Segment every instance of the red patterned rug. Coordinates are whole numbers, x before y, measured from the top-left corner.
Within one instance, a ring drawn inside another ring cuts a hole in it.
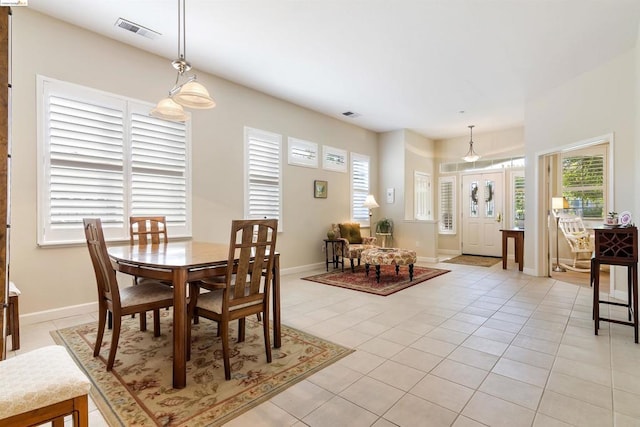
[[[414,266],[414,273],[412,282],[409,278],[408,266],[401,266],[397,276],[394,265],[382,265],[380,273],[380,283],[376,283],[376,278],[375,267],[371,266],[368,277],[365,273],[365,266],[356,267],[355,274],[351,272],[350,268],[345,268],[344,274],[341,270],[306,277],[302,279],[333,286],[336,286],[369,293],[386,296],[449,272],[450,270]]]

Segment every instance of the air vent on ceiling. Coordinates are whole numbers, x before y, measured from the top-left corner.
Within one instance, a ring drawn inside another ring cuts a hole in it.
[[[360,114],[355,112],[349,111],[345,112],[343,112],[342,115],[343,115],[350,118],[355,118],[360,116]]]
[[[119,18],[114,25],[123,29],[150,39],[155,39],[162,34],[122,18]]]

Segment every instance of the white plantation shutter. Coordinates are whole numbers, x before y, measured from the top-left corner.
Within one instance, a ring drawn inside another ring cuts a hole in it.
[[[281,152],[282,139],[280,135],[252,128],[245,128],[246,189],[245,196],[245,218],[250,219],[278,219],[278,230],[282,231]]]
[[[603,219],[606,215],[605,208],[606,204],[605,178],[606,174],[606,149],[604,145],[600,145],[587,150],[593,153],[581,155],[562,155],[562,194],[569,202],[571,208],[576,210],[585,219]]]
[[[414,218],[417,220],[426,220],[431,219],[431,180],[430,175],[422,172],[414,171]]]
[[[351,156],[351,182],[352,192],[351,190],[352,200],[351,206],[352,214],[352,220],[369,226],[369,210],[363,204],[369,192],[370,186],[369,165],[370,161],[368,156],[352,153]]]
[[[167,219],[168,226],[185,226],[187,221],[186,178],[186,163],[187,159],[186,144],[186,127],[184,123],[172,122],[158,119],[145,115],[133,113],[131,119],[131,166],[132,170],[131,187],[131,207],[132,215],[141,216],[153,216],[164,215]]]
[[[184,236],[190,233],[190,217],[188,151],[188,125],[155,119],[147,116],[152,106],[139,104],[124,98],[75,85],[38,76],[38,117],[40,128],[38,135],[38,156],[43,166],[38,168],[38,244],[43,245],[84,241],[82,218],[99,216],[102,220],[107,239],[128,239],[128,217],[132,215],[167,215],[169,222],[170,236]]]
[[[439,230],[440,234],[455,234],[456,232],[455,191],[455,177],[443,177],[439,179]]]

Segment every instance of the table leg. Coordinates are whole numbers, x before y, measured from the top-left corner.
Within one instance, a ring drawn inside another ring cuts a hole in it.
[[[376,280],[378,284],[380,281],[380,268],[381,270],[380,264],[377,264],[376,267]]]
[[[325,242],[325,250],[326,266],[326,270],[328,273],[329,259],[328,249],[329,247],[329,242]],[[334,252],[335,254],[335,251]]]
[[[523,271],[524,257],[523,258],[524,246],[524,239],[523,235],[519,234],[518,233],[518,237],[515,238],[516,243],[515,248],[516,246],[516,258],[519,265],[519,271]]]
[[[505,269],[507,268],[507,248],[508,242],[506,233],[502,232],[502,268]]]
[[[409,266],[409,271],[410,281],[414,280],[413,279],[414,270],[414,266],[415,265],[411,264]]]
[[[274,260],[273,288],[273,322],[274,344],[274,348],[281,348],[281,319],[280,296],[280,275],[279,256],[277,253]]]
[[[365,264],[365,271],[367,277],[369,274],[370,265],[366,263]]]
[[[188,316],[186,291],[187,283],[187,274],[186,270],[178,268],[173,271],[173,284],[174,298],[173,321],[173,387],[179,389],[186,387],[186,356],[187,314]]]
[[[595,335],[598,335],[599,323],[599,275],[600,277],[599,271],[600,265],[598,261],[592,262],[592,267],[594,271],[593,290],[594,294],[593,299],[593,309],[594,329]]]
[[[396,275],[399,275],[399,266],[397,263],[395,266]]]

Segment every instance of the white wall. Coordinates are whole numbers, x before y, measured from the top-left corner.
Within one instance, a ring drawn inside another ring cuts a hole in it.
[[[36,246],[36,147],[36,73],[42,75],[154,103],[166,94],[176,77],[168,59],[158,57],[37,13],[27,8],[14,8],[13,20],[12,177],[12,216],[10,274],[22,291],[21,314],[25,314],[94,302],[96,298],[96,285],[86,246],[41,249]],[[371,156],[372,172],[378,168],[377,134],[198,71],[198,80],[207,87],[218,104],[214,110],[193,111],[193,236],[198,240],[227,242],[230,220],[243,217],[243,131],[245,125],[282,134],[286,151],[286,137],[291,136]],[[331,223],[350,219],[349,174],[286,165],[286,156],[283,156],[284,205],[283,228],[278,243],[283,269],[324,262],[320,243]],[[313,182],[316,178],[329,182],[327,199],[313,199]],[[377,175],[373,172],[371,188],[377,189]]]
[[[540,186],[542,172],[538,170],[538,157],[540,153],[555,151],[559,147],[611,133],[614,134],[614,207],[616,211],[630,210],[638,216],[638,200],[634,186],[627,184],[637,182],[637,115],[636,106],[639,100],[636,90],[638,82],[636,67],[637,53],[635,49],[621,55],[591,71],[585,73],[550,91],[544,95],[528,101],[525,110],[526,172],[526,206],[525,271],[538,275],[544,275],[542,260],[546,251],[541,243],[546,232],[546,215],[541,211]]]

